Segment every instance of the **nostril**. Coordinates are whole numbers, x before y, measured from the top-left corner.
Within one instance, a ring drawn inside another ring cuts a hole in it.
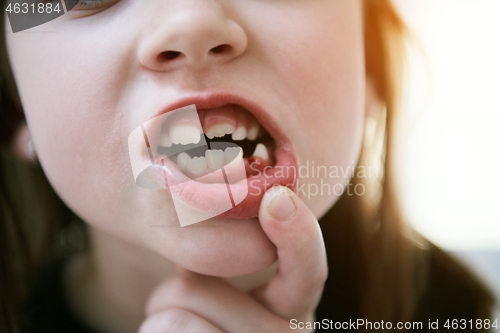
[[[222,45],[217,46],[211,49],[210,52],[217,54],[226,52],[230,51],[232,47],[231,46],[226,44],[222,44]]]
[[[164,52],[163,52],[157,57],[161,60],[173,60],[177,58],[181,55],[181,52],[175,51],[166,51]]]

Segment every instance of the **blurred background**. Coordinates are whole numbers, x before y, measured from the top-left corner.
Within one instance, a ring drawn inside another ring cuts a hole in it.
[[[451,252],[476,271],[495,291],[500,299],[500,147],[500,13],[500,0],[393,0],[413,33],[413,40],[408,47],[409,65],[400,146],[398,151],[402,200],[407,216],[415,229],[432,241]],[[500,322],[500,311],[495,314]]]

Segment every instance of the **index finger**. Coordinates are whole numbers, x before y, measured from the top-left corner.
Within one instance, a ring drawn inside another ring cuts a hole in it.
[[[264,196],[259,209],[259,221],[265,233],[277,248],[278,262],[279,266],[278,271],[268,284],[255,290],[253,294],[258,300],[275,313],[284,318],[300,318],[314,311],[320,299],[328,273],[325,247],[321,231],[318,222],[312,213],[300,199],[289,188],[278,186],[268,190]]]

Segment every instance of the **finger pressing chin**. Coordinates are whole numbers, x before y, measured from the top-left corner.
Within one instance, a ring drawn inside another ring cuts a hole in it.
[[[284,318],[295,318],[307,316],[314,312],[322,293],[324,285],[328,275],[326,252],[322,235],[318,222],[313,214],[299,197],[286,187],[277,186],[270,189],[265,194],[260,206],[259,215],[260,224],[268,237],[275,245],[277,249],[279,267],[278,272],[269,283],[253,292],[256,298],[267,307]]]

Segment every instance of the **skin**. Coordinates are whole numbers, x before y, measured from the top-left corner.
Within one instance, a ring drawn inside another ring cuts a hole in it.
[[[207,332],[244,332],[231,318],[264,318],[254,325],[278,328],[285,333],[290,318],[312,318],[326,274],[326,262],[321,234],[316,222],[335,202],[340,195],[292,195],[297,211],[286,228],[267,213],[270,195],[264,197],[258,219],[236,220],[217,218],[185,228],[175,227],[175,212],[167,191],[140,189],[132,178],[127,146],[128,133],[154,116],[170,101],[188,92],[217,89],[253,97],[278,123],[292,145],[299,165],[310,163],[347,169],[355,163],[360,149],[366,106],[361,1],[346,0],[278,1],[191,0],[147,1],[124,0],[94,9],[74,10],[56,20],[14,35],[6,24],[8,52],[27,121],[26,129],[33,139],[39,161],[56,192],[89,226],[92,239],[91,251],[76,258],[68,267],[66,278],[70,304],[84,321],[103,332],[136,331],[146,316],[165,315],[168,321],[171,310],[183,322],[211,327]],[[160,53],[171,50],[181,52],[185,57],[173,63],[157,57]],[[331,188],[348,180],[347,174],[323,179]],[[229,44],[232,49],[213,55],[208,51],[219,44]],[[306,177],[300,180],[303,185],[320,184],[321,178]],[[281,269],[270,278],[268,269],[278,259]],[[240,306],[230,307],[219,299],[223,293]],[[265,332],[261,326],[249,327],[245,332]],[[247,293],[263,281],[271,281],[260,289]],[[183,297],[191,290],[200,290],[196,297]],[[297,299],[289,300],[291,290],[298,290]],[[140,332],[156,332],[145,324]],[[220,307],[203,307],[217,301]]]

